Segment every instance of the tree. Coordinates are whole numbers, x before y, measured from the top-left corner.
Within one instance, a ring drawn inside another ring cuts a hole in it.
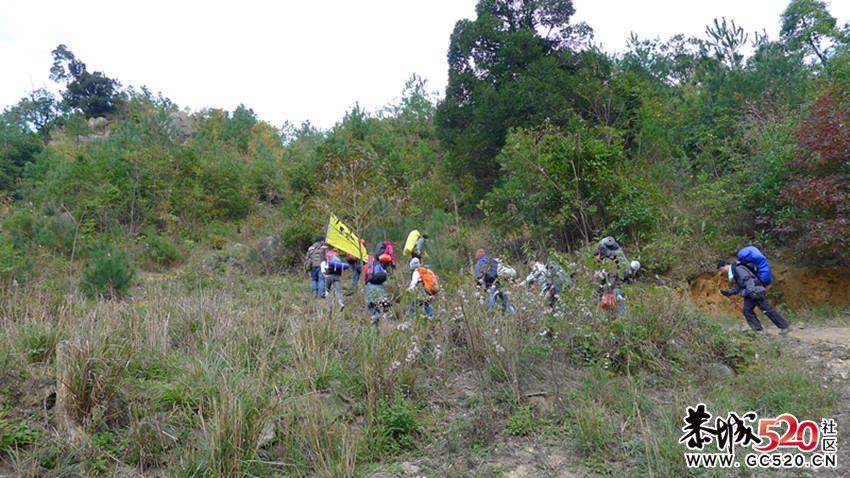
[[[26,120],[41,134],[43,143],[45,146],[49,143],[50,132],[54,125],[58,115],[55,95],[43,88],[31,91],[28,97],[22,98],[20,104],[21,109],[25,115]]]
[[[392,183],[387,174],[387,165],[360,143],[354,142],[351,146],[351,152],[344,154],[332,154],[327,157],[323,168],[324,176],[321,182],[315,185],[315,195],[311,200],[311,209],[322,211],[324,216],[320,221],[325,220],[333,213],[353,229],[356,234],[362,234],[365,229],[379,222],[392,213],[399,210],[404,198],[399,189]]]
[[[780,38],[785,44],[789,52],[803,52],[806,58],[816,57],[823,66],[827,66],[830,44],[836,36],[836,19],[830,15],[824,2],[819,0],[792,0],[781,16],[781,23]]]
[[[825,260],[843,265],[850,265],[850,95],[833,84],[826,86],[811,104],[797,129],[797,143],[804,154],[790,162],[796,173],[782,190],[778,200],[786,206],[773,219],[768,219],[775,227],[775,231],[803,256],[809,259]]]
[[[116,80],[110,78],[101,72],[88,73],[85,63],[81,62],[65,45],[61,44],[52,53],[54,62],[50,70],[50,78],[56,82],[66,82],[67,89],[63,94],[63,105],[70,110],[78,109],[84,113],[87,118],[102,116],[114,113],[122,100],[120,92],[121,84]]]
[[[608,141],[609,129],[594,126],[576,116],[568,129],[549,125],[533,130],[513,129],[499,158],[504,175],[498,186],[488,193],[483,202],[483,209],[494,226],[506,236],[526,236],[535,238],[541,251],[549,247],[570,248],[588,242],[602,231],[632,240],[650,233],[654,223],[660,195],[650,187],[646,187],[636,171],[620,174],[623,152],[618,141]]]
[[[709,45],[715,58],[731,70],[740,70],[743,66],[743,55],[740,51],[742,47],[746,45],[748,36],[744,31],[742,27],[736,26],[735,22],[731,20],[731,28],[727,23],[724,16],[721,22],[714,18],[714,28],[710,26],[706,27],[706,33],[709,37]]]
[[[534,127],[548,121],[566,125],[573,113],[573,103],[584,101],[574,90],[583,78],[579,74],[583,64],[592,64],[598,57],[583,57],[575,54],[572,48],[589,33],[588,29],[569,26],[569,20],[574,11],[571,0],[478,0],[476,21],[462,20],[457,22],[450,39],[448,58],[449,69],[445,100],[438,106],[436,119],[440,138],[449,150],[446,163],[456,178],[473,178],[479,198],[494,185],[499,173],[499,164],[495,159],[502,147],[509,129],[516,127]]]
[[[27,115],[20,104],[7,109],[0,114],[0,196],[14,192],[27,164],[35,162],[37,155],[44,149],[36,134],[29,127],[27,123]]]

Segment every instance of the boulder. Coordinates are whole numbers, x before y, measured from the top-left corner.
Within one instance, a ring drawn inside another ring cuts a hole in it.
[[[194,136],[196,132],[190,123],[188,118],[185,114],[177,112],[173,112],[169,114],[168,124],[169,134],[172,141],[176,143],[182,143],[190,137]]]

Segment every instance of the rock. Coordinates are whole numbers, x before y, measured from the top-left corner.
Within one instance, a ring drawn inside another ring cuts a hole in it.
[[[720,377],[733,376],[735,372],[731,368],[724,364],[718,363],[711,363],[708,367],[712,374]]]
[[[267,268],[271,268],[276,257],[277,257],[278,237],[276,236],[269,236],[262,239],[256,244],[255,248],[259,260],[263,267]]]
[[[211,256],[201,262],[201,269],[206,270],[213,270],[218,267],[222,259],[218,254],[211,254]]]
[[[89,118],[88,123],[91,128],[101,135],[103,134],[104,130],[106,130],[109,124],[108,120],[104,117],[97,117],[95,118]]]
[[[73,216],[70,212],[66,211],[59,216],[60,221],[68,225],[73,226],[77,223],[76,222]]]
[[[233,268],[238,268],[242,270],[245,270],[245,264],[241,261],[233,257],[229,257],[225,263],[226,266]]]
[[[826,365],[830,373],[830,374],[843,380],[850,380],[850,361],[849,361],[839,359]]]
[[[229,259],[235,259],[241,262],[243,262],[249,259],[251,252],[249,247],[241,243],[236,243],[228,250],[227,254]]]
[[[419,473],[420,469],[421,468],[409,462],[403,462],[398,466],[405,475],[415,475]]]
[[[169,136],[174,143],[182,143],[190,137],[194,136],[197,133],[189,122],[189,118],[185,114],[177,112],[171,112],[169,116],[167,127],[169,131]]]

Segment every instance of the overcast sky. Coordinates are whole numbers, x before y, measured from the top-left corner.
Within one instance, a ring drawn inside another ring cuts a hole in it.
[[[160,92],[184,109],[222,108],[231,112],[241,103],[254,110],[258,118],[280,128],[286,120],[297,126],[307,120],[321,129],[331,128],[358,101],[361,107],[373,112],[400,97],[406,80],[415,73],[427,79],[431,90],[443,95],[447,76],[446,51],[454,23],[463,18],[475,19],[475,0],[435,0],[415,2],[404,0],[242,1],[225,3],[178,0],[134,2],[79,0],[75,2],[52,0],[0,0],[0,109],[18,102],[30,89],[44,87],[58,93],[65,86],[50,82],[51,51],[61,42],[87,65],[88,71],[100,71],[126,86],[147,86],[154,94]],[[659,37],[664,40],[677,33],[704,37],[705,27],[723,16],[750,32],[766,30],[772,40],[778,37],[779,16],[791,0],[714,0],[693,2],[678,0],[573,0],[576,11],[571,23],[586,21],[595,31],[596,40],[606,52],[623,51],[631,30],[643,39]],[[841,26],[850,19],[850,0],[834,1],[828,8]]]

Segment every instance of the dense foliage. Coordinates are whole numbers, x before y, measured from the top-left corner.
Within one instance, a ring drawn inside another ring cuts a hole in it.
[[[491,227],[490,246],[503,247],[518,256],[557,250],[575,250],[608,233],[631,245],[649,270],[669,271],[681,268],[675,253],[699,242],[724,253],[752,241],[800,260],[848,264],[847,151],[830,145],[847,144],[847,97],[850,86],[850,31],[838,26],[822,1],[792,0],[781,17],[782,29],[779,39],[749,34],[732,20],[715,19],[702,39],[675,36],[666,41],[631,38],[627,52],[611,56],[594,46],[591,26],[569,23],[575,8],[569,0],[480,0],[474,19],[458,20],[448,48],[448,86],[443,98],[428,90],[427,82],[414,74],[395,103],[373,113],[355,105],[332,129],[323,132],[308,124],[275,128],[242,104],[232,112],[214,108],[190,113],[163,96],[126,88],[101,72],[93,72],[63,44],[54,49],[51,78],[68,86],[60,101],[44,90],[33,91],[0,115],[0,194],[7,213],[0,229],[2,268],[19,276],[31,267],[37,249],[81,261],[98,241],[113,243],[160,267],[178,263],[151,253],[151,245],[166,244],[184,250],[199,242],[218,249],[232,242],[278,236],[282,266],[291,266],[333,212],[367,236],[404,235],[404,228],[431,227],[454,238],[451,248],[461,256],[477,246],[465,242],[472,221]]]

